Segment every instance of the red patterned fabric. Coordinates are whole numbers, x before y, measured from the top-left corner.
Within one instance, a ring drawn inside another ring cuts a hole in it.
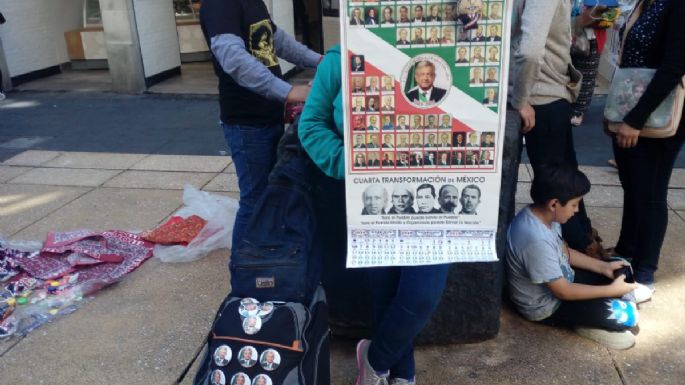
[[[142,234],[142,238],[146,240],[157,244],[170,245],[176,244],[187,245],[195,238],[206,224],[208,222],[195,214],[187,218],[183,218],[178,216],[171,217],[167,222],[152,230]]]

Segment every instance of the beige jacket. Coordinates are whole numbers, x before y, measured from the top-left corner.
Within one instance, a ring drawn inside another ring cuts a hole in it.
[[[577,98],[583,76],[572,66],[570,54],[571,36],[571,15],[572,7],[571,0],[515,0],[512,21],[512,47],[510,76],[509,99],[514,108],[519,109],[526,103],[533,105],[542,105],[561,99],[573,102]]]

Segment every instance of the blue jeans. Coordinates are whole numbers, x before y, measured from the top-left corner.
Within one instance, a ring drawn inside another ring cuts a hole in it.
[[[255,206],[266,187],[269,175],[276,161],[276,153],[278,142],[283,133],[283,125],[264,126],[230,125],[221,123],[237,174],[240,193],[239,209],[237,213],[232,236],[232,249],[237,249],[244,237],[244,233]]]
[[[369,351],[369,362],[376,371],[390,370],[390,377],[409,379],[415,376],[415,365],[413,351],[413,341],[428,322],[439,303],[445,286],[450,264],[440,265],[372,268],[368,270],[374,304],[375,332]]]

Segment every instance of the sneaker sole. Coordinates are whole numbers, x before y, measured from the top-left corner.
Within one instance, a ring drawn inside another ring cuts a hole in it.
[[[598,343],[606,347],[616,350],[625,350],[630,348],[635,345],[635,339],[634,335],[630,334],[633,338],[632,339],[626,338],[625,341],[618,341],[605,333],[596,329],[590,328],[576,328],[575,331],[579,336],[589,339]]]

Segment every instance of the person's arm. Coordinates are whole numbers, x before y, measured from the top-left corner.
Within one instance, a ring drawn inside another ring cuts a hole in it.
[[[289,93],[293,86],[276,76],[258,60],[247,52],[244,42],[240,37],[232,34],[222,34],[211,37],[211,48],[212,52],[224,71],[230,76],[241,86],[257,94],[269,99],[285,102]]]
[[[341,58],[339,51],[333,50],[326,54],[320,64],[313,81],[312,90],[305,104],[298,126],[298,134],[303,147],[317,166],[327,175],[337,179],[343,179],[345,174],[344,157],[344,147],[343,138],[337,133],[333,114],[333,104],[341,88],[342,79]]]
[[[535,126],[535,114],[529,103],[530,92],[534,87],[538,79],[545,50],[546,41],[548,37],[552,21],[560,2],[566,0],[527,0],[521,15],[521,38],[519,48],[513,55],[513,63],[516,69],[514,76],[514,91],[510,103],[521,113],[524,123],[522,129],[526,132]]]
[[[276,28],[274,35],[274,43],[277,56],[282,58],[299,67],[312,68],[316,68],[323,56],[311,50],[307,47],[296,40],[290,35],[285,32],[280,28]]]
[[[633,290],[637,285],[624,282],[625,276],[621,276],[615,279],[611,285],[587,285],[570,282],[564,277],[559,260],[558,250],[556,246],[545,240],[531,242],[523,252],[524,264],[532,283],[546,285],[555,297],[561,300],[582,300],[607,297],[619,297]],[[570,261],[579,259],[570,257]],[[579,264],[583,265],[583,258]]]
[[[685,1],[672,2],[672,9],[668,14],[666,22],[668,26],[664,35],[666,39],[663,60],[650,83],[636,105],[623,119],[626,124],[635,129],[642,129],[651,114],[682,80],[685,70],[685,21]]]
[[[573,249],[569,249],[570,254],[569,261],[571,266],[579,268],[603,275],[611,279],[614,279],[614,271],[624,266],[629,266],[630,264],[624,260],[618,260],[610,262],[604,261],[591,257]]]
[[[630,292],[636,288],[638,284],[625,282],[625,275],[621,275],[614,280],[610,285],[590,285],[568,282],[563,276],[549,283],[545,284],[558,299],[566,301],[583,300],[612,297],[620,297]]]

